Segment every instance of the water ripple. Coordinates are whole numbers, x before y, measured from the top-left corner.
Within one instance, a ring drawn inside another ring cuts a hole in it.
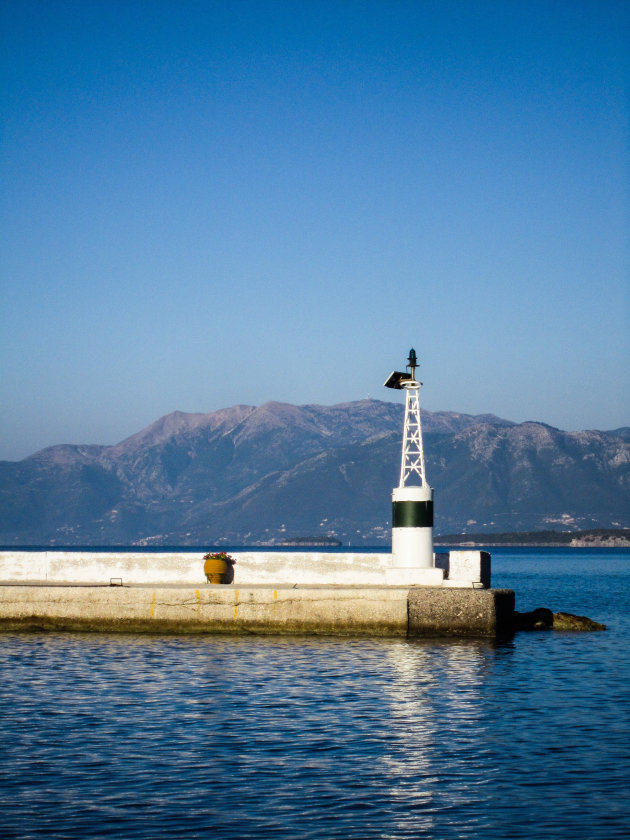
[[[595,617],[614,622],[607,634],[522,634],[509,643],[465,642],[29,634],[3,635],[0,647],[0,805],[5,838],[183,837],[322,839],[339,838],[515,838],[614,840],[627,836],[630,725],[628,632],[630,611],[589,580],[598,599]],[[584,578],[577,594],[565,580],[546,581],[583,608]],[[529,595],[536,598],[540,581],[531,577]],[[627,587],[628,575],[616,580]]]

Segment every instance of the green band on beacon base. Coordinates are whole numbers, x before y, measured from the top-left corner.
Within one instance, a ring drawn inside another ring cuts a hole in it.
[[[393,528],[410,527],[433,527],[433,501],[393,501]]]

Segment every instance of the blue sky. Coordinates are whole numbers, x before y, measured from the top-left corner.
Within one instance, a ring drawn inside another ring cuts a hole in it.
[[[1,323],[0,458],[18,459],[52,443],[115,443],[172,410],[206,412],[239,403],[257,405],[268,400],[328,404],[364,398],[398,399],[381,384],[414,345],[421,362],[424,407],[543,421],[564,429],[613,428],[630,423],[629,66],[630,6],[627,2],[435,0],[256,2],[1,0],[3,74],[0,224]]]

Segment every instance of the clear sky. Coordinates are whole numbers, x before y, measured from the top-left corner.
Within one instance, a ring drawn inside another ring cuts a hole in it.
[[[566,0],[252,0],[2,0],[2,118],[0,226],[1,301],[0,458],[18,459],[52,443],[115,443],[170,411],[207,412],[239,403],[257,405],[269,400],[329,404],[364,398],[399,399],[381,386],[392,369],[402,367],[411,345],[420,356],[424,407],[547,422],[564,429],[613,428],[630,424],[630,181],[629,80],[630,2]]]

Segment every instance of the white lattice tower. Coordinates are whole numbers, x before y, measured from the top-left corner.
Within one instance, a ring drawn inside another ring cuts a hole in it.
[[[425,486],[425,468],[422,437],[419,391],[422,383],[412,380],[403,386],[406,391],[406,397],[403,436],[403,442],[399,488],[407,485],[409,479],[415,477],[420,486]]]

